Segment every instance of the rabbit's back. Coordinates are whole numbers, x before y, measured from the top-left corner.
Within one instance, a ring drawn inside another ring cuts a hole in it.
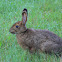
[[[51,32],[47,30],[36,30],[40,32],[39,35],[41,32],[41,36],[42,34],[46,40],[49,40],[53,42],[60,43],[61,45],[62,39],[61,38],[52,32]]]

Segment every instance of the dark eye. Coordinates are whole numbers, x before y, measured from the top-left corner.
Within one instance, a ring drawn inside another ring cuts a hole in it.
[[[16,29],[17,28],[20,26],[16,25]]]

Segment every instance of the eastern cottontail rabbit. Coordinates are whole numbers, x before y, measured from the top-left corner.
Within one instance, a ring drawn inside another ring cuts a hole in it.
[[[16,34],[17,41],[21,47],[25,49],[29,49],[30,52],[32,52],[40,50],[41,52],[45,52],[49,53],[53,52],[54,53],[61,53],[62,51],[62,39],[60,37],[53,33],[47,30],[38,30],[26,28],[27,16],[27,11],[28,13],[27,9],[24,8],[22,14],[22,21],[19,21],[14,24],[10,29],[10,31],[12,34]]]

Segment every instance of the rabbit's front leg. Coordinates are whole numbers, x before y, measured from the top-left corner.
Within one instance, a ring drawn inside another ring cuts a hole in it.
[[[29,47],[29,51],[30,53],[34,53],[35,52],[35,48],[31,47]]]
[[[22,45],[22,48],[25,49],[29,49],[29,47],[25,45]]]

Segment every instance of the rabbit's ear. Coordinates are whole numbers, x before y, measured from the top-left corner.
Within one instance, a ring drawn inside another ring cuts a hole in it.
[[[27,9],[24,8],[22,14],[22,24],[24,24],[25,25],[27,21]]]

